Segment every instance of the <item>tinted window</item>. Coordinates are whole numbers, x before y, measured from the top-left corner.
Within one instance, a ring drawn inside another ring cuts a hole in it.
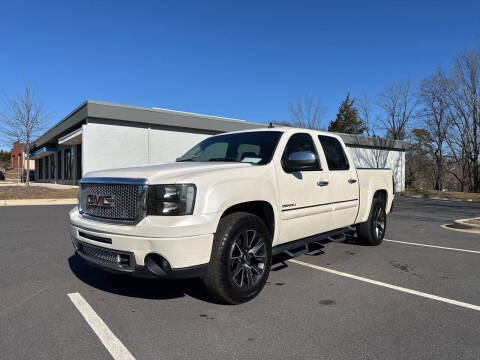
[[[329,170],[349,170],[349,165],[341,143],[335,138],[328,136],[320,136],[318,137],[321,144],[328,164]]]
[[[73,161],[72,154],[72,148],[68,148],[64,150],[64,179],[67,180],[72,180],[73,173],[72,170]]]
[[[38,165],[39,179],[43,179],[43,158],[40,158],[38,161]]]
[[[49,177],[49,157],[47,156],[44,161],[45,161],[45,179],[48,179]]]
[[[59,151],[57,153],[57,178],[59,181],[62,177],[62,153],[63,152]]]
[[[314,144],[312,139],[310,135],[305,133],[297,133],[292,135],[286,144],[284,152],[282,156],[282,165],[285,170],[285,166],[283,166],[284,161],[288,158],[291,153],[295,152],[306,151],[314,153],[318,160],[318,155]],[[317,167],[310,170],[311,171],[321,170],[320,164],[317,160]]]
[[[220,135],[207,138],[191,149],[187,153],[177,160],[178,162],[185,161],[205,162],[210,161],[220,161],[247,162],[262,165],[270,162],[278,142],[283,132],[275,131],[256,131],[254,132],[248,132]]]
[[[205,147],[195,159],[195,160],[200,162],[203,161],[207,161],[212,158],[223,158],[226,156],[228,148],[228,143],[222,142],[216,142],[218,143],[213,143]]]

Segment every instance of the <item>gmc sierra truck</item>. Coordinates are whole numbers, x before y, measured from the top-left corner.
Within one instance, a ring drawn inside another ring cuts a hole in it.
[[[79,206],[70,212],[71,236],[76,253],[89,263],[109,271],[142,277],[173,278],[200,277],[210,293],[224,302],[238,304],[254,298],[262,289],[269,275],[273,255],[285,252],[291,254],[297,249],[311,242],[341,236],[347,229],[356,231],[358,240],[370,245],[377,245],[382,242],[386,227],[386,214],[390,212],[394,195],[392,171],[388,169],[356,169],[348,150],[339,136],[327,132],[290,128],[266,128],[218,135],[205,139],[173,163],[168,164],[91,172],[81,179],[79,189]]]

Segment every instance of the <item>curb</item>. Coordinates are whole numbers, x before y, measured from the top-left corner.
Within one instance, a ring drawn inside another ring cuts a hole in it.
[[[436,200],[447,201],[466,202],[477,202],[480,200],[466,199],[462,199],[448,198],[436,196],[413,195],[405,194],[397,194],[394,196],[401,196],[405,197],[418,198]]]
[[[5,206],[27,206],[48,205],[76,205],[79,201],[76,199],[13,199],[11,200],[0,200],[0,207]]]
[[[471,218],[467,219],[462,219],[454,220],[454,222],[452,225],[453,228],[468,230],[472,230],[478,232],[480,232],[480,225],[472,224],[467,223],[468,220],[477,219],[475,218]]]

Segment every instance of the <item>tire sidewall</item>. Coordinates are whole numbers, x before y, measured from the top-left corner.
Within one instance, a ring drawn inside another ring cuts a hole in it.
[[[249,300],[256,296],[263,288],[268,278],[271,266],[271,238],[268,229],[262,220],[253,215],[246,215],[238,219],[229,230],[226,235],[228,238],[222,250],[221,256],[222,258],[222,270],[223,286],[236,302],[244,302]],[[262,277],[254,287],[247,290],[243,290],[233,283],[231,276],[231,272],[229,268],[230,264],[229,260],[231,247],[239,235],[246,230],[255,230],[261,233],[264,238],[266,251],[265,269]]]
[[[371,239],[372,245],[378,245],[382,242],[384,238],[387,225],[387,220],[385,207],[382,202],[378,201],[373,202],[371,217],[369,220],[370,235]],[[375,217],[377,212],[379,208],[380,208],[383,213],[384,219],[384,229],[383,233],[381,237],[377,237],[375,229],[376,225],[375,222],[376,218]]]

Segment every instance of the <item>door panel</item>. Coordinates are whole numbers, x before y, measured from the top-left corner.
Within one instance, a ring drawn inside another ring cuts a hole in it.
[[[323,149],[326,158],[329,171],[331,200],[332,204],[332,224],[337,228],[352,225],[354,222],[357,214],[359,203],[358,189],[359,189],[357,171],[351,166],[347,156],[344,151],[342,146],[338,139],[330,136],[320,135],[319,140]]]
[[[289,138],[284,149],[282,158],[275,162],[275,168],[278,188],[279,206],[280,216],[282,220],[278,244],[295,240],[327,231],[331,228],[330,219],[330,215],[332,208],[330,197],[329,187],[316,185],[320,181],[329,182],[328,173],[324,172],[320,163],[318,167],[311,170],[290,172],[286,170],[282,163],[282,159],[285,159],[289,153],[297,151],[312,151],[318,156],[318,151],[310,135],[306,133],[296,133]]]

